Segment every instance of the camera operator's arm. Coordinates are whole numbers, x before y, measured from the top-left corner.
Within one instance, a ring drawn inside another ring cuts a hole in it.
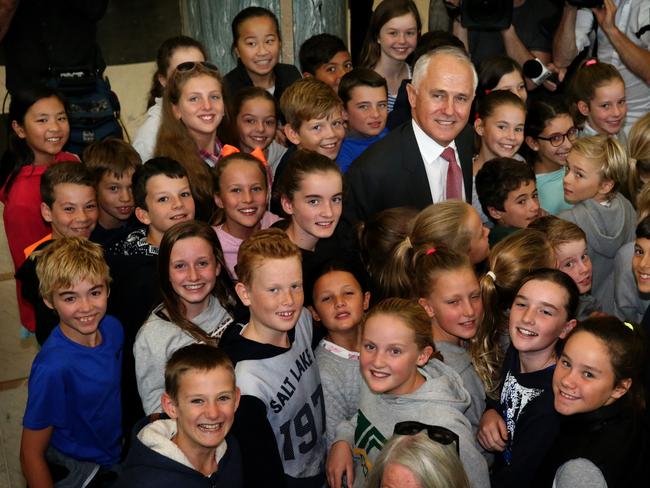
[[[623,63],[636,75],[644,80],[646,84],[650,84],[650,51],[634,44],[615,24],[615,17],[617,9],[612,0],[604,0],[604,7],[592,9],[599,25],[610,41],[615,50],[617,51]]]
[[[545,64],[551,63],[551,54],[547,52],[536,50],[529,50],[523,43],[519,37],[513,24],[511,24],[508,28],[501,31],[503,42],[508,56],[516,61],[521,65],[530,59],[537,58],[541,60]]]
[[[0,41],[4,38],[9,28],[10,23],[17,8],[20,0],[0,0]]]
[[[567,3],[565,3],[561,19],[554,36],[553,43],[553,58],[555,66],[567,68],[578,54],[577,50],[575,33],[577,14],[577,8]]]
[[[468,32],[466,28],[461,25],[461,20],[460,11],[458,8],[460,5],[460,0],[444,0],[444,3],[450,6],[456,7],[459,10],[456,10],[456,16],[452,20],[452,34],[459,38],[463,43],[465,45],[465,49],[469,52],[469,45]]]

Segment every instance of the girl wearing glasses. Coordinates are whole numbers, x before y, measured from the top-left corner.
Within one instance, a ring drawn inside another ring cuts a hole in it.
[[[479,487],[489,486],[487,463],[478,450],[469,420],[463,415],[471,401],[458,373],[438,359],[431,359],[435,355],[439,356],[434,347],[430,317],[415,300],[389,298],[373,307],[362,322],[361,336],[360,365],[362,378],[358,412],[350,421],[343,422],[337,427],[335,441],[329,452],[326,471],[331,488],[341,488],[344,475],[348,486],[364,486],[367,474],[376,461],[383,446],[393,433],[398,422],[413,421],[447,428],[459,437],[460,458],[472,486]]]
[[[533,166],[536,177],[536,182],[540,206],[552,215],[557,215],[560,211],[569,209],[574,206],[564,200],[563,188],[564,168],[568,154],[571,150],[578,134],[568,107],[564,102],[556,98],[538,98],[530,105],[525,124],[525,140],[531,154],[529,161]]]
[[[593,263],[593,283],[592,292],[602,305],[602,311],[614,314],[614,281],[613,274],[616,254],[621,246],[635,239],[636,213],[631,203],[618,191],[628,183],[629,162],[625,149],[615,138],[603,135],[598,135],[577,139],[567,158],[566,173],[564,179],[564,199],[575,206],[571,209],[562,212],[557,216],[576,224],[583,229],[587,237],[588,253]]]
[[[215,165],[219,158],[222,146],[217,131],[225,115],[222,80],[217,68],[210,63],[189,61],[179,64],[168,80],[163,99],[163,113],[154,156],[165,156],[179,161],[187,171],[196,207],[196,219],[210,223],[216,209],[213,197],[212,179],[209,168]]]

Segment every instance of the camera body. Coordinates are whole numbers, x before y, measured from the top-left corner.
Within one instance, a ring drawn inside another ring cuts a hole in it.
[[[468,29],[493,30],[501,30],[509,27],[512,20],[513,4],[513,0],[461,0],[460,7],[461,24]]]
[[[578,8],[598,8],[603,6],[604,4],[603,0],[566,0],[569,4]]]

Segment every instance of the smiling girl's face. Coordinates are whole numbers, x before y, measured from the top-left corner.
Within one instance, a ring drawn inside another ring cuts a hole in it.
[[[526,113],[519,107],[509,104],[502,104],[494,109],[492,113],[483,119],[477,119],[475,126],[477,132],[481,137],[481,151],[484,155],[486,160],[492,159],[496,157],[506,157],[511,158],[516,154],[524,140],[524,128]]]
[[[629,387],[620,382],[616,382],[609,349],[603,341],[590,333],[585,331],[579,331],[570,336],[558,361],[553,377],[554,406],[557,412],[563,415],[570,415],[594,411],[603,406],[609,405],[624,395]]]
[[[222,87],[217,78],[204,74],[189,79],[182,88],[178,103],[172,106],[173,114],[183,122],[191,137],[196,140],[201,140],[206,136],[214,135],[223,118],[225,110],[222,92]]]

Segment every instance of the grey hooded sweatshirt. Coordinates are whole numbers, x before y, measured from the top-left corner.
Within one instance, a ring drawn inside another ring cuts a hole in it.
[[[425,383],[413,393],[401,395],[375,394],[368,388],[366,383],[362,380],[358,412],[352,420],[340,423],[336,433],[336,441],[346,441],[353,450],[355,466],[354,487],[362,487],[365,483],[366,477],[384,445],[392,435],[396,423],[403,421],[417,421],[425,424],[441,426],[451,430],[459,436],[460,457],[468,477],[473,488],[484,488],[490,486],[487,463],[480,453],[469,421],[464,414],[471,402],[469,393],[463,386],[460,376],[450,367],[436,359],[433,359],[420,371],[426,379]]]
[[[616,193],[606,206],[591,199],[580,202],[571,209],[559,213],[560,218],[577,224],[586,233],[589,255],[593,264],[592,295],[602,304],[602,311],[611,314],[615,313],[614,294],[614,263],[617,252],[625,244],[635,239],[636,213],[630,202],[620,194]]]

